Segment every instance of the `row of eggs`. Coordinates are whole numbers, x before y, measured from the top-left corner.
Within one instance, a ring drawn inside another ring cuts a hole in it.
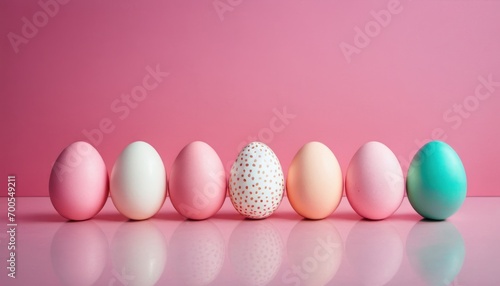
[[[405,183],[402,169],[394,153],[383,143],[372,141],[361,146],[350,161],[345,178],[346,197],[356,213],[367,219],[380,220],[391,216],[401,205],[406,190],[410,203],[419,214],[428,219],[441,220],[448,218],[459,209],[466,197],[467,181],[464,167],[457,153],[447,144],[441,141],[431,141],[420,149],[411,162]],[[131,143],[121,152],[112,169],[109,179],[104,161],[95,148],[86,142],[78,141],[65,148],[54,163],[49,182],[49,191],[52,204],[59,214],[70,220],[86,220],[96,215],[105,204],[109,192],[114,205],[120,213],[132,220],[142,220],[150,218],[160,210],[167,196],[167,178],[164,165],[158,152],[148,143],[141,141]],[[194,220],[202,220],[213,216],[223,205],[227,191],[234,207],[243,216],[254,219],[261,219],[269,216],[280,206],[285,190],[285,178],[278,158],[268,146],[260,142],[253,142],[244,147],[233,164],[227,180],[222,162],[213,148],[201,141],[195,141],[184,147],[174,161],[168,183],[168,192],[173,206],[181,215]],[[298,151],[290,165],[286,182],[286,192],[291,205],[298,214],[309,219],[323,219],[333,213],[340,203],[344,187],[344,180],[339,163],[331,150],[320,142],[309,142]]]

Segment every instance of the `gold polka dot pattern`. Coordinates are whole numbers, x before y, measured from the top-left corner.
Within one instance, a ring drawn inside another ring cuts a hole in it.
[[[239,154],[230,171],[229,186],[229,194],[233,205],[239,213],[249,218],[256,219],[261,219],[270,216],[278,207],[283,197],[284,191],[284,178],[280,162],[274,152],[266,145],[260,142],[253,142],[244,147]]]

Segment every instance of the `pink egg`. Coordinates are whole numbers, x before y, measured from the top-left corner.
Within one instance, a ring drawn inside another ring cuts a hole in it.
[[[378,220],[386,218],[393,214],[398,209],[402,202],[405,188],[402,169],[394,153],[386,146],[379,142],[372,141],[365,144],[357,151],[351,160],[347,171],[345,183],[346,195],[350,204],[357,214],[365,218],[374,220]]]
[[[169,185],[169,192],[171,201],[175,209],[182,215],[190,219],[200,220],[209,218],[215,214],[221,207],[224,202],[226,195],[226,177],[223,165],[215,150],[206,143],[200,141],[196,141],[189,144],[183,148],[173,163]]]
[[[102,158],[96,149],[88,143],[80,141],[73,143],[64,149],[55,162],[51,172],[49,184],[49,192],[51,201],[54,207],[59,214],[64,217],[71,220],[84,220],[92,218],[101,210],[105,203],[108,195],[108,176],[105,164]]]

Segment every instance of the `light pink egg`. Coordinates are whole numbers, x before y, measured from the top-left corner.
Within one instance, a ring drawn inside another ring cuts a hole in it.
[[[214,149],[206,143],[200,141],[196,141],[189,144],[183,148],[173,163],[169,184],[169,192],[171,201],[175,209],[182,215],[190,219],[200,220],[209,218],[215,214],[221,207],[225,199],[227,186],[226,177],[223,164]]]
[[[347,171],[345,183],[346,195],[350,204],[357,214],[365,218],[373,220],[385,219],[391,215],[398,209],[402,202],[405,188],[402,169],[394,153],[385,145],[379,142],[372,141],[367,143],[360,147],[351,160]]]
[[[88,143],[81,141],[73,143],[64,149],[55,162],[51,172],[49,184],[49,193],[51,201],[54,207],[61,216],[71,220],[84,220],[92,218],[101,210],[105,203],[108,195],[108,176],[105,164],[102,158],[96,149]]]

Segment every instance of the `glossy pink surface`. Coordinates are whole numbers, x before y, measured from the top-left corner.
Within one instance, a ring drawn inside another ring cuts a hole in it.
[[[0,285],[74,285],[92,283],[96,285],[145,285],[155,282],[159,285],[181,285],[181,282],[199,285],[240,285],[245,284],[294,285],[299,281],[303,285],[430,285],[499,285],[500,245],[500,230],[498,222],[500,215],[500,198],[467,198],[463,206],[454,216],[443,222],[424,222],[413,210],[406,199],[394,215],[384,221],[365,221],[355,214],[345,198],[330,217],[317,221],[304,220],[294,212],[286,198],[273,216],[263,220],[246,220],[234,210],[228,197],[219,212],[212,219],[201,221],[190,221],[177,214],[168,200],[158,214],[148,221],[129,222],[115,210],[109,198],[104,208],[94,219],[82,222],[67,222],[54,211],[48,198],[17,198],[17,279],[7,278],[5,267],[1,272]],[[7,233],[3,230],[0,234],[0,257],[7,257]],[[0,198],[0,205],[6,206],[6,198]]]
[[[282,163],[285,175],[293,157],[302,145],[313,140],[322,142],[334,152],[344,173],[352,156],[360,145],[371,140],[383,141],[397,156],[405,173],[414,153],[429,139],[441,139],[449,143],[461,157],[468,172],[470,196],[497,196],[500,182],[498,174],[500,131],[497,125],[500,120],[500,1],[412,1],[408,0],[332,1],[276,0],[271,1],[213,0],[200,1],[168,0],[137,1],[133,0],[84,1],[50,0],[1,0],[0,7],[0,127],[2,131],[0,174],[12,173],[25,178],[23,191],[17,196],[48,196],[46,185],[52,164],[63,148],[75,140],[89,140],[102,155],[109,172],[120,151],[132,141],[143,140],[156,147],[168,171],[179,151],[188,143],[195,140],[205,141],[217,151],[227,171],[242,147],[252,141],[259,140],[271,147]],[[23,39],[11,44],[12,33]],[[347,52],[341,48],[347,45],[353,47]],[[51,15],[44,18],[47,8]]]

